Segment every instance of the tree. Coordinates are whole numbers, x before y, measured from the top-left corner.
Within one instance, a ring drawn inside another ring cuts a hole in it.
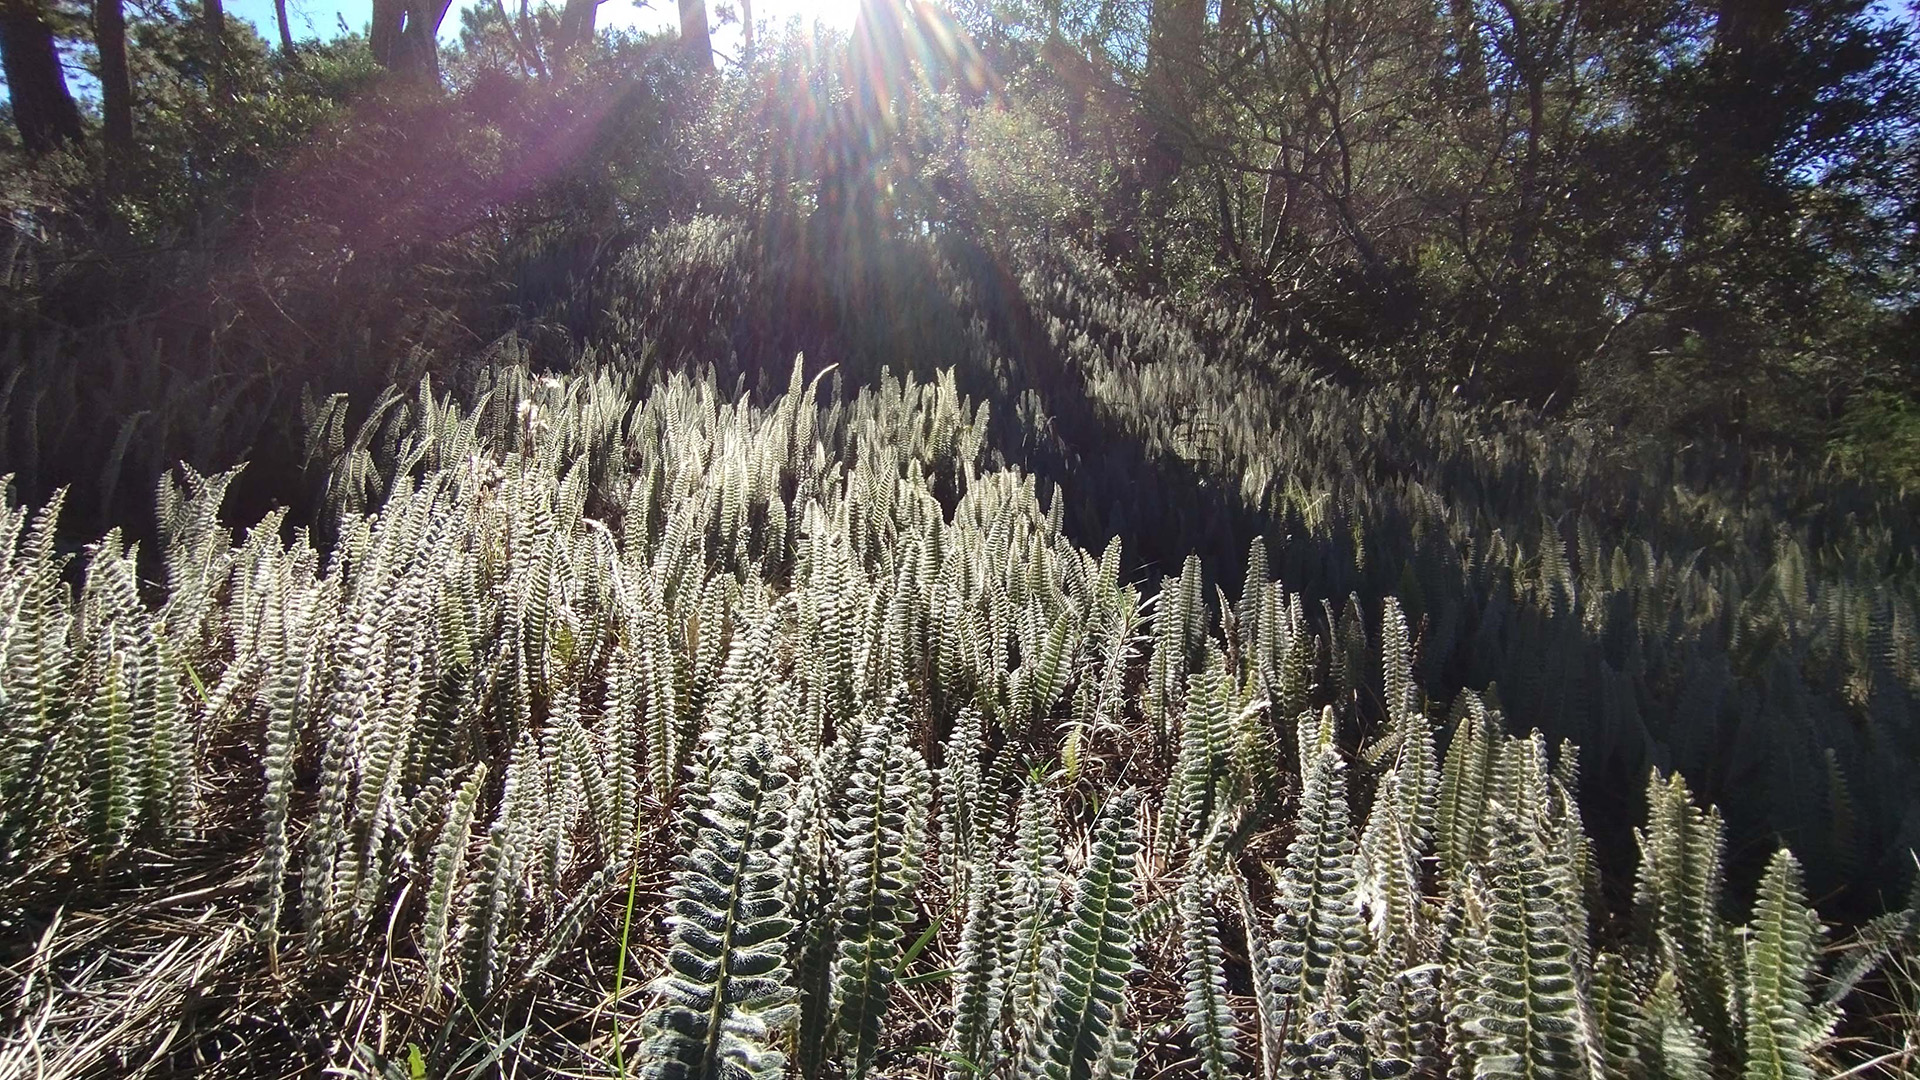
[[[1145,88],[1150,138],[1149,183],[1157,187],[1172,178],[1183,162],[1186,144],[1192,139],[1192,126],[1198,97],[1206,89],[1200,77],[1207,10],[1206,0],[1152,0]]]
[[[108,186],[114,189],[118,184],[117,172],[133,142],[132,90],[126,46],[126,24],[122,0],[94,0],[93,27],[99,62],[103,123],[102,134],[108,157]]]
[[[39,155],[67,143],[79,143],[83,135],[80,113],[66,83],[55,40],[53,26],[39,0],[0,0],[0,58],[9,90],[15,123],[27,152]]]
[[[713,54],[707,14],[704,0],[679,0],[680,40],[687,56],[696,66],[711,71],[714,67]]]
[[[291,57],[295,51],[293,38],[291,33],[287,9],[286,0],[274,0],[276,20],[282,52]]]
[[[368,45],[376,61],[403,80],[425,85],[439,83],[438,29],[451,5],[451,0],[374,0]]]
[[[228,80],[227,25],[223,0],[202,0],[204,28],[209,58],[209,87],[219,97],[229,97],[232,90]]]
[[[561,54],[589,42],[593,39],[599,0],[566,0],[562,13],[556,45]]]

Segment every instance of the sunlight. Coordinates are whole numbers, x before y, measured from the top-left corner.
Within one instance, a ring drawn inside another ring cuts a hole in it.
[[[779,34],[792,22],[806,28],[816,23],[841,33],[849,32],[857,18],[860,0],[747,0],[762,40]],[[655,0],[647,4],[611,0],[600,6],[597,23],[598,28],[655,32],[678,27],[678,7],[674,0]],[[741,0],[708,0],[712,38],[717,60],[724,65],[736,59],[742,43],[741,22],[744,13]]]
[[[816,21],[843,31],[850,29],[858,15],[859,0],[754,0],[753,9],[756,21],[776,28],[796,19],[804,25]]]
[[[230,1080],[619,1076],[622,1080],[1277,1080],[1280,1076],[1920,1080],[1920,157],[1919,0],[0,0],[0,900],[0,1078],[200,1073]]]

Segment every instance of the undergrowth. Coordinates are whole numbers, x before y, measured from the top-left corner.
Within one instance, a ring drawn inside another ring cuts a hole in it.
[[[60,540],[61,499],[7,509],[0,528],[0,925],[8,948],[0,1075],[472,1075],[1100,1077],[1157,1076],[1770,1077],[1904,1075],[1916,1064],[1913,907],[1831,932],[1811,905],[1798,857],[1772,845],[1752,875],[1729,855],[1726,824],[1676,773],[1635,761],[1647,808],[1626,859],[1598,850],[1582,812],[1584,750],[1544,733],[1527,694],[1450,692],[1421,667],[1439,633],[1436,595],[1321,603],[1292,582],[1302,547],[1253,543],[1236,597],[1210,582],[1196,557],[1151,590],[1131,577],[1119,541],[1093,555],[1064,529],[1071,492],[1009,463],[954,376],[880,381],[843,401],[796,363],[788,390],[757,404],[686,374],[645,381],[607,369],[539,380],[517,365],[490,369],[471,395],[394,391],[352,425],[341,401],[316,403],[308,448],[322,512],[310,529],[276,511],[235,531],[221,515],[236,473],[170,472],[158,489],[159,550],[144,554],[114,531],[76,551]],[[1704,570],[1592,544],[1581,530],[1580,567],[1492,554],[1475,564],[1533,580],[1556,618],[1598,619],[1623,603],[1590,596],[1589,575],[1671,599],[1682,625]],[[1909,630],[1862,615],[1876,647],[1864,670],[1912,694]],[[1847,776],[1827,754],[1823,799]],[[1365,520],[1363,504],[1304,521]]]

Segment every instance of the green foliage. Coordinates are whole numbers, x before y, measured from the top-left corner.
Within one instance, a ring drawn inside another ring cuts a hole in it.
[[[1108,802],[1094,827],[1086,866],[1078,882],[1074,904],[1052,947],[1055,970],[1045,991],[1042,1018],[1022,1045],[1016,1075],[1051,1080],[1082,1080],[1114,1072],[1113,1062],[1131,1055],[1123,1004],[1126,980],[1135,968],[1133,937],[1135,878],[1133,863],[1138,850],[1135,797],[1121,792]]]
[[[898,720],[883,713],[870,720],[862,734],[845,798],[847,812],[837,831],[842,889],[836,931],[838,950],[834,961],[833,998],[847,1072],[857,1078],[873,1068],[901,955],[905,926],[915,915],[913,896],[921,877],[929,779],[923,760],[904,740]]]
[[[1127,1077],[1137,1070],[1332,1075],[1816,1076],[1847,1058],[1836,1032],[1874,969],[1909,956],[1906,916],[1876,921],[1832,981],[1818,976],[1821,931],[1787,855],[1765,874],[1745,932],[1727,924],[1725,829],[1677,777],[1652,782],[1630,933],[1609,916],[1580,806],[1578,756],[1463,693],[1437,730],[1403,686],[1384,729],[1368,692],[1374,672],[1416,681],[1412,650],[1390,607],[1377,649],[1353,613],[1322,623],[1256,567],[1242,602],[1206,610],[1185,571],[1157,610],[1156,643],[1137,641],[1138,592],[1070,540],[1032,477],[992,462],[981,414],[950,381],[887,380],[848,402],[822,399],[801,370],[765,405],[726,401],[711,378],[641,382],[610,370],[542,381],[503,366],[471,398],[394,393],[356,439],[331,407],[313,412],[334,498],[325,553],[276,511],[244,531],[222,526],[236,475],[183,473],[161,488],[161,581],[143,593],[138,554],[110,533],[70,569],[54,526],[61,504],[0,514],[0,707],[6,887],[26,896],[109,897],[158,879],[173,903],[204,903],[195,962],[142,983],[162,1016],[200,993],[203,1030],[229,1036],[252,1015],[221,989],[275,967],[279,1008],[332,993],[346,1016],[399,1040],[338,1060],[397,1060],[414,1044],[429,1074],[479,1059],[588,1072],[612,1060],[658,1076],[881,1074],[934,1051],[947,1076]],[[44,964],[107,1010],[146,1009],[88,953],[48,949]],[[106,1040],[59,1013],[38,1044],[83,1062],[151,1047],[136,1025]],[[657,976],[633,1043],[634,1000],[604,993],[621,946]],[[329,972],[391,973],[391,994],[315,989]],[[1907,645],[1898,623],[1871,633],[1883,688]],[[1357,650],[1350,694],[1330,695],[1335,647]],[[117,964],[152,958],[143,939],[94,945]],[[626,936],[608,932],[621,881],[636,897]],[[205,858],[249,876],[202,893]],[[502,1042],[496,1027],[529,1015],[542,1025]],[[1164,848],[1144,851],[1143,823],[1157,815]],[[1054,765],[1075,732],[1078,771]]]
[[[1829,445],[1830,450],[1849,467],[1879,478],[1903,490],[1913,490],[1920,482],[1920,413],[1911,399],[1884,392],[1864,394],[1843,416]]]
[[[779,853],[786,841],[789,778],[774,749],[763,739],[747,736],[732,746],[714,748],[722,760],[711,785],[702,795],[689,795],[683,809],[688,839],[669,898],[667,972],[653,983],[653,993],[662,1001],[643,1021],[647,1039],[640,1055],[641,1075],[660,1078],[777,1077],[786,1060],[777,1048],[783,1031],[797,1015],[788,981],[786,939],[794,927],[779,896],[783,871]]]
[[[1811,1051],[1827,1034],[1813,1019],[1810,987],[1816,972],[1817,952],[1824,934],[1816,916],[1808,909],[1801,887],[1799,867],[1788,850],[1781,849],[1769,864],[1756,898],[1753,923],[1749,926],[1743,975],[1746,989],[1743,1002],[1747,1045],[1745,1076],[1754,1080],[1783,1080],[1815,1076]]]

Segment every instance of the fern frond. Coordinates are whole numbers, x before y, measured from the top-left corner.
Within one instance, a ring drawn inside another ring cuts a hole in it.
[[[1601,1058],[1603,1080],[1632,1080],[1639,1075],[1642,1067],[1642,1048],[1646,1041],[1645,1007],[1624,958],[1617,953],[1601,952],[1596,956],[1591,984],[1591,994],[1595,1031]]]
[[[644,1017],[640,1075],[654,1080],[744,1080],[779,1077],[784,1069],[783,1032],[797,1016],[787,960],[787,939],[795,927],[781,899],[783,872],[775,853],[786,840],[791,779],[786,764],[762,738],[750,736],[724,750],[725,760],[705,794],[690,793],[683,808],[690,844],[678,858],[669,897],[667,970],[651,986],[659,1003]]]
[[[847,815],[836,827],[843,887],[838,898],[837,951],[834,964],[833,997],[848,1075],[857,1079],[871,1071],[877,1055],[906,923],[915,916],[914,893],[921,876],[930,779],[922,758],[905,742],[904,724],[884,713],[868,722],[846,793]]]
[[[1637,832],[1642,857],[1634,891],[1637,914],[1663,966],[1675,972],[1675,988],[1692,1020],[1703,1031],[1717,1056],[1732,1060],[1739,1044],[1731,1010],[1734,991],[1728,929],[1720,916],[1723,870],[1724,834],[1718,813],[1697,811],[1683,780],[1677,775],[1663,781],[1656,773],[1649,783],[1647,828]]]
[[[1213,894],[1205,875],[1197,865],[1191,868],[1178,896],[1184,961],[1182,973],[1186,1025],[1203,1075],[1210,1080],[1229,1080],[1237,1063],[1239,1034],[1228,998],[1223,949],[1218,925],[1211,910]]]
[[[1139,850],[1135,798],[1123,793],[1110,800],[1095,825],[1086,866],[1079,879],[1073,908],[1059,940],[1059,966],[1043,1023],[1034,1030],[1022,1049],[1016,1075],[1033,1080],[1088,1080],[1105,1071],[1124,1030],[1121,1020],[1126,981],[1135,968],[1133,937],[1135,858]]]
[[[1774,855],[1761,882],[1746,940],[1745,988],[1746,1080],[1812,1080],[1815,1074],[1811,1051],[1826,1034],[1814,1020],[1810,986],[1817,973],[1817,953],[1824,935],[1818,919],[1807,906],[1802,889],[1798,863],[1784,847]]]
[[[426,1001],[433,1005],[442,991],[442,975],[449,943],[453,902],[461,891],[473,823],[487,772],[485,763],[478,763],[449,803],[445,821],[430,858],[431,875],[422,937],[426,971]]]
[[[1316,1003],[1336,962],[1360,957],[1366,949],[1359,895],[1358,872],[1342,760],[1336,748],[1317,740],[1309,741],[1303,728],[1302,746],[1320,746],[1308,761],[1293,840],[1279,882],[1268,976],[1284,1022],[1290,1026],[1272,1034],[1281,1045],[1295,1037],[1290,1025],[1297,1024]]]
[[[1558,896],[1559,889],[1538,840],[1513,811],[1496,807],[1491,825],[1491,877],[1484,951],[1476,972],[1478,1017],[1467,1025],[1476,1078],[1586,1077],[1588,1059],[1574,964],[1573,932]]]
[[[1002,906],[1012,899],[1011,875],[996,875],[983,867],[974,874],[967,900],[965,920],[952,965],[955,975],[953,1001],[954,1019],[943,1047],[950,1058],[946,1071],[947,1080],[964,1080],[975,1075],[991,1074],[1000,1053],[998,1037],[1007,979],[1006,960],[1011,951],[1009,940],[1013,926]]]

